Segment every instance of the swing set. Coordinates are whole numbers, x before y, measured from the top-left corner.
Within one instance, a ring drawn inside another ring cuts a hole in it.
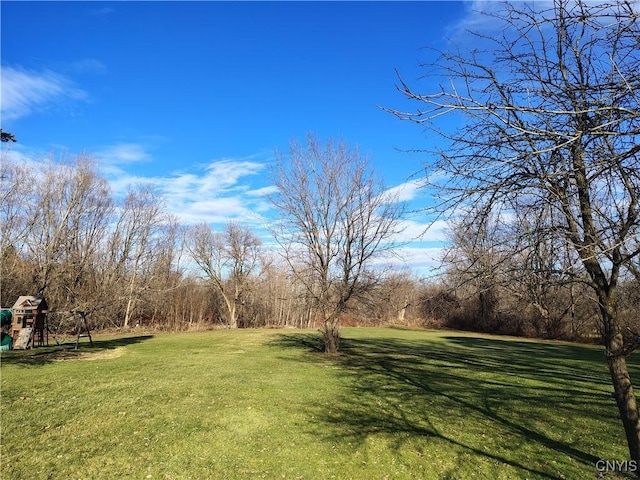
[[[81,337],[88,337],[91,347],[93,343],[90,329],[86,317],[90,312],[78,310],[67,312],[49,312],[47,303],[44,297],[26,296],[20,296],[11,309],[1,309],[2,334],[1,345],[3,350],[14,349],[27,349],[35,347],[48,346],[50,332],[57,345],[61,345],[56,336],[56,331],[51,331],[47,315],[57,314],[70,315],[76,318],[75,332],[76,334],[75,349],[78,349]]]

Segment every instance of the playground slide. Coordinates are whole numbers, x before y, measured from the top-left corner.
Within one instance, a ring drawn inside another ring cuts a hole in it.
[[[1,309],[0,312],[0,326],[3,328],[7,326],[10,326],[12,321],[12,310],[8,309]]]
[[[1,332],[0,345],[0,351],[4,351],[12,349],[11,348],[12,340],[10,335],[4,332]]]
[[[0,325],[3,330],[6,328],[9,329],[11,325],[12,319],[12,311],[9,309],[2,309],[0,312]],[[0,345],[0,351],[10,350],[12,345],[12,340],[11,336],[7,332],[1,332]]]
[[[31,343],[33,332],[33,327],[27,327],[20,329],[18,336],[13,345],[13,349],[25,349],[29,348],[29,344]]]

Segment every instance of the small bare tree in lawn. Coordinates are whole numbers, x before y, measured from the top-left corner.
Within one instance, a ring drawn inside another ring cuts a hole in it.
[[[393,242],[402,212],[402,205],[386,193],[384,186],[372,172],[365,157],[361,156],[357,149],[351,149],[343,142],[328,141],[323,146],[316,137],[309,134],[304,145],[292,140],[288,156],[276,151],[276,162],[272,171],[274,183],[278,190],[270,199],[281,215],[273,234],[283,250],[288,264],[297,279],[303,284],[307,294],[321,318],[324,346],[326,353],[337,353],[339,346],[339,322],[353,298],[372,283],[361,281],[377,255],[393,247]]]
[[[228,319],[228,325],[232,328],[236,328],[249,283],[250,276],[255,273],[260,260],[261,240],[249,228],[230,222],[226,226],[223,232],[215,233],[208,224],[203,223],[192,227],[188,233],[187,249],[193,259],[203,271],[211,282],[214,288],[221,296],[227,309]]]
[[[535,241],[545,236],[561,239],[579,260],[599,304],[601,330],[615,397],[626,436],[631,459],[640,463],[640,418],[626,358],[639,344],[640,335],[624,328],[618,316],[618,285],[621,278],[636,268],[640,251],[640,21],[636,2],[622,1],[598,2],[556,0],[552,3],[506,3],[491,17],[494,34],[474,36],[476,50],[443,52],[429,79],[446,78],[446,83],[430,94],[420,94],[402,80],[399,89],[407,98],[421,104],[417,112],[392,111],[401,118],[419,123],[449,142],[435,154],[431,169],[449,180],[436,185],[444,196],[441,208],[450,210],[475,204],[479,222],[484,222],[482,216],[499,210],[517,212],[520,217],[537,218],[537,212],[548,211],[547,219],[536,226],[535,236],[521,241]],[[456,130],[439,120],[450,116],[465,122]]]

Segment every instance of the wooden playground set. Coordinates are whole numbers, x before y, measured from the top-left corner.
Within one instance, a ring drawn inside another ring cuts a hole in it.
[[[1,350],[23,350],[35,347],[49,346],[49,336],[51,335],[55,341],[56,345],[61,345],[56,336],[56,332],[51,329],[48,320],[50,312],[46,299],[41,296],[20,296],[11,308],[2,308],[0,312],[1,334],[0,346]],[[64,312],[77,318],[75,330],[77,335],[75,348],[77,349],[81,337],[88,337],[91,345],[93,346],[93,341],[86,317],[89,312],[81,311]]]

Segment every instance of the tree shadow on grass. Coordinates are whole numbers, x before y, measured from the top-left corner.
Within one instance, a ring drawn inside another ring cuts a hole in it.
[[[591,384],[610,385],[610,379],[607,372],[603,349],[584,345],[542,342],[496,338],[457,336],[446,336],[445,339],[470,352],[468,361],[478,367],[483,368],[497,366],[512,374],[538,378],[544,378],[554,382],[560,378],[564,381],[577,382],[587,382]]]
[[[304,349],[307,361],[317,361],[321,358],[335,363],[352,384],[352,391],[347,394],[340,393],[331,404],[310,406],[314,416],[322,424],[314,426],[317,434],[329,436],[331,440],[364,443],[370,435],[386,435],[398,449],[411,439],[420,438],[436,442],[444,442],[455,450],[481,456],[521,470],[523,475],[533,475],[543,478],[580,477],[600,459],[595,453],[586,450],[584,438],[564,434],[574,420],[589,417],[597,423],[604,419],[604,425],[615,423],[615,406],[607,389],[608,377],[601,351],[589,347],[463,336],[453,336],[435,339],[418,336],[414,339],[400,338],[344,338],[341,344],[342,354],[330,357],[317,355],[317,335],[305,333],[284,334],[276,343],[280,346]],[[534,457],[524,462],[523,450]],[[592,431],[583,432],[587,436],[594,436]]]
[[[271,342],[271,345],[283,347],[287,348],[300,349],[304,350],[308,353],[320,353],[324,352],[323,342],[319,334],[316,333],[300,332],[290,333],[278,335],[275,340]]]
[[[64,343],[60,345],[44,347],[39,347],[26,350],[15,350],[2,352],[1,361],[2,364],[23,366],[24,367],[35,367],[44,365],[51,362],[69,360],[103,359],[115,357],[114,352],[129,345],[140,343],[153,338],[153,335],[141,335],[135,336],[98,340],[93,340],[93,346],[88,341],[79,343],[77,350],[75,341],[71,343]]]

